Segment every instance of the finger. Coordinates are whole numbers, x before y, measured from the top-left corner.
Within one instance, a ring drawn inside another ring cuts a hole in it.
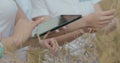
[[[66,30],[67,28],[67,26],[64,26],[63,29]]]
[[[66,30],[67,28],[67,26],[63,26],[63,27],[58,30]]]
[[[49,48],[47,49],[52,50],[51,44],[48,43],[50,42],[46,43],[46,48]]]
[[[60,28],[54,31],[57,33],[59,33],[61,29],[62,30],[66,30],[67,28],[67,26],[63,26],[65,27]]]
[[[111,9],[113,10],[110,10],[102,12],[102,15],[105,16],[114,15],[115,13],[115,9]]]
[[[54,39],[51,39],[51,42],[52,50],[55,52],[56,45]]]
[[[52,39],[53,41],[52,40],[53,46],[54,53],[56,53],[58,50],[58,44],[56,40],[54,39]]]
[[[103,21],[99,22],[99,25],[103,25],[106,24],[106,25],[112,22],[111,20],[106,20],[108,21]]]
[[[57,33],[61,32],[59,30],[55,30],[56,34]]]
[[[56,55],[57,55],[58,48],[58,44],[56,40],[53,41],[55,45],[53,46],[54,50],[53,48],[53,54]]]
[[[105,21],[113,19],[115,16],[113,15],[109,16],[104,16],[100,18],[101,21]]]
[[[36,21],[32,21],[33,28],[34,27],[35,27],[41,23],[44,19],[44,17],[40,17],[42,18]]]

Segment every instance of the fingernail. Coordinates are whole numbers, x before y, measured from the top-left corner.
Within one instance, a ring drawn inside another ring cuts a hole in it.
[[[62,28],[67,29],[66,25],[65,27]]]
[[[59,31],[60,30],[56,30],[57,34]]]

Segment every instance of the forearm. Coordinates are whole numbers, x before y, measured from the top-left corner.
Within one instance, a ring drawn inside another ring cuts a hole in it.
[[[10,50],[12,46],[16,48],[18,47],[26,41],[30,35],[31,32],[29,34],[28,31],[25,30],[28,30],[30,26],[28,26],[28,25],[32,24],[28,22],[30,22],[27,18],[26,16],[20,8],[18,7],[19,10],[18,11],[16,17],[15,25],[14,26],[14,30],[12,31],[14,31],[12,35],[7,38],[2,39],[3,44],[4,42],[5,47],[9,48]],[[29,30],[31,31],[31,29]],[[27,35],[26,36],[26,34],[27,34]]]
[[[87,32],[85,31],[90,31],[88,29],[84,30],[82,29],[81,29],[74,31],[60,36],[54,38],[58,41],[59,45],[62,45],[66,43],[67,41],[68,43],[77,38],[81,36],[83,34]]]
[[[89,26],[89,22],[94,19],[92,19],[93,17],[93,15],[91,14],[86,16],[85,16],[78,20],[74,22],[73,22],[66,26],[68,28],[64,30],[59,30],[61,31],[57,33],[53,32],[49,33],[49,36],[48,34],[47,38],[59,36],[64,34],[68,33],[81,29],[88,28],[92,28]],[[84,31],[87,32],[89,31]],[[92,17],[92,18],[91,19],[91,17]]]
[[[89,16],[86,16],[82,18],[68,25],[67,26],[69,31],[79,30],[80,29],[86,27],[88,27],[87,22],[88,20],[89,22]]]
[[[21,48],[22,44],[28,39],[23,37],[27,37],[23,35],[27,34],[23,31],[21,30],[25,30],[21,28],[24,28],[20,26],[23,26],[20,24],[23,24],[19,22],[24,22],[25,23],[26,22],[27,24],[27,21],[21,20],[19,21],[17,21],[15,27],[14,26],[14,31],[12,35],[7,38],[2,38],[1,40],[3,43],[5,47],[6,50],[7,48],[7,51],[15,51],[17,49]],[[23,33],[22,34],[22,32],[23,32]]]

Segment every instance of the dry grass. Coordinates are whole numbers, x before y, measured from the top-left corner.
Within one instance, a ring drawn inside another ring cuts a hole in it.
[[[120,50],[119,46],[120,42],[120,31],[119,33],[120,29],[120,25],[119,27],[120,24],[118,22],[117,26],[118,25],[117,27],[119,28],[108,35],[104,35],[98,34],[97,37],[96,45],[97,45],[99,53],[99,59],[100,63],[120,63],[120,56],[119,58],[120,54]],[[119,8],[120,4],[120,0],[103,0],[102,4],[101,2],[102,5],[100,6],[102,6],[104,10],[112,9],[116,9],[117,18],[120,18],[120,6]]]

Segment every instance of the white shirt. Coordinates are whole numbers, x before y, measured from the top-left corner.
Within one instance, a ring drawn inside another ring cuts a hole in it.
[[[29,19],[33,18],[31,17],[32,11],[31,0],[16,0],[16,1],[22,9]]]
[[[13,32],[15,22],[15,18],[17,10],[17,8],[16,3],[12,0],[1,0],[0,5],[0,37],[5,38],[11,35]]]
[[[92,12],[94,12],[94,7],[92,6],[100,1],[101,0],[32,0],[33,9],[33,13],[32,17],[35,17],[43,15],[50,15],[54,17],[60,15],[65,15],[63,14],[68,15],[78,15],[82,14],[84,16]]]

